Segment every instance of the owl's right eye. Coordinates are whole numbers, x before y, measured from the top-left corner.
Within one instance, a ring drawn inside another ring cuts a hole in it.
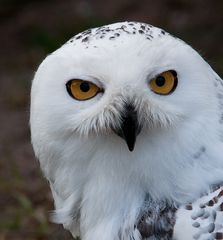
[[[68,92],[70,96],[77,100],[79,100],[81,101],[90,99],[97,95],[100,92],[102,92],[102,89],[100,88],[95,84],[91,82],[83,80],[77,79],[72,79],[66,83],[66,87]]]

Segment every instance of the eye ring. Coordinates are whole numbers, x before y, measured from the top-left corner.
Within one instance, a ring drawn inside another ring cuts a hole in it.
[[[88,100],[94,97],[99,93],[104,91],[95,84],[89,81],[78,79],[70,79],[66,84],[66,88],[69,95],[76,100],[83,101]]]
[[[155,93],[161,95],[168,95],[174,92],[176,88],[178,83],[177,72],[174,70],[168,70],[158,75],[154,78],[150,80],[149,85],[151,90]]]

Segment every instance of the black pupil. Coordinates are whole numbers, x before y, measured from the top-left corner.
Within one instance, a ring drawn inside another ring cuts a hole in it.
[[[83,92],[88,92],[90,90],[90,86],[88,82],[82,82],[80,85],[80,90]]]
[[[157,86],[160,87],[164,86],[165,82],[165,78],[162,76],[158,76],[155,81]]]

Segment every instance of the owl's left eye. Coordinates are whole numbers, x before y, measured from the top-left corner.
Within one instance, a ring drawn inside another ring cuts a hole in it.
[[[102,92],[102,89],[101,89],[95,84],[91,82],[78,79],[73,79],[69,81],[68,81],[66,85],[67,90],[71,97],[72,97],[77,100],[79,100],[81,101],[90,99],[97,95],[100,92]]]
[[[157,76],[149,82],[149,87],[150,85],[151,90],[157,94],[163,95],[167,95],[171,93],[176,89],[178,80],[176,71],[172,70],[170,70],[162,73]]]

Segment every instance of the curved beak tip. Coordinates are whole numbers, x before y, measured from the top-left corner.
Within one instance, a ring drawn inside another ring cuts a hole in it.
[[[134,149],[134,145],[128,145],[128,148],[131,153]]]

